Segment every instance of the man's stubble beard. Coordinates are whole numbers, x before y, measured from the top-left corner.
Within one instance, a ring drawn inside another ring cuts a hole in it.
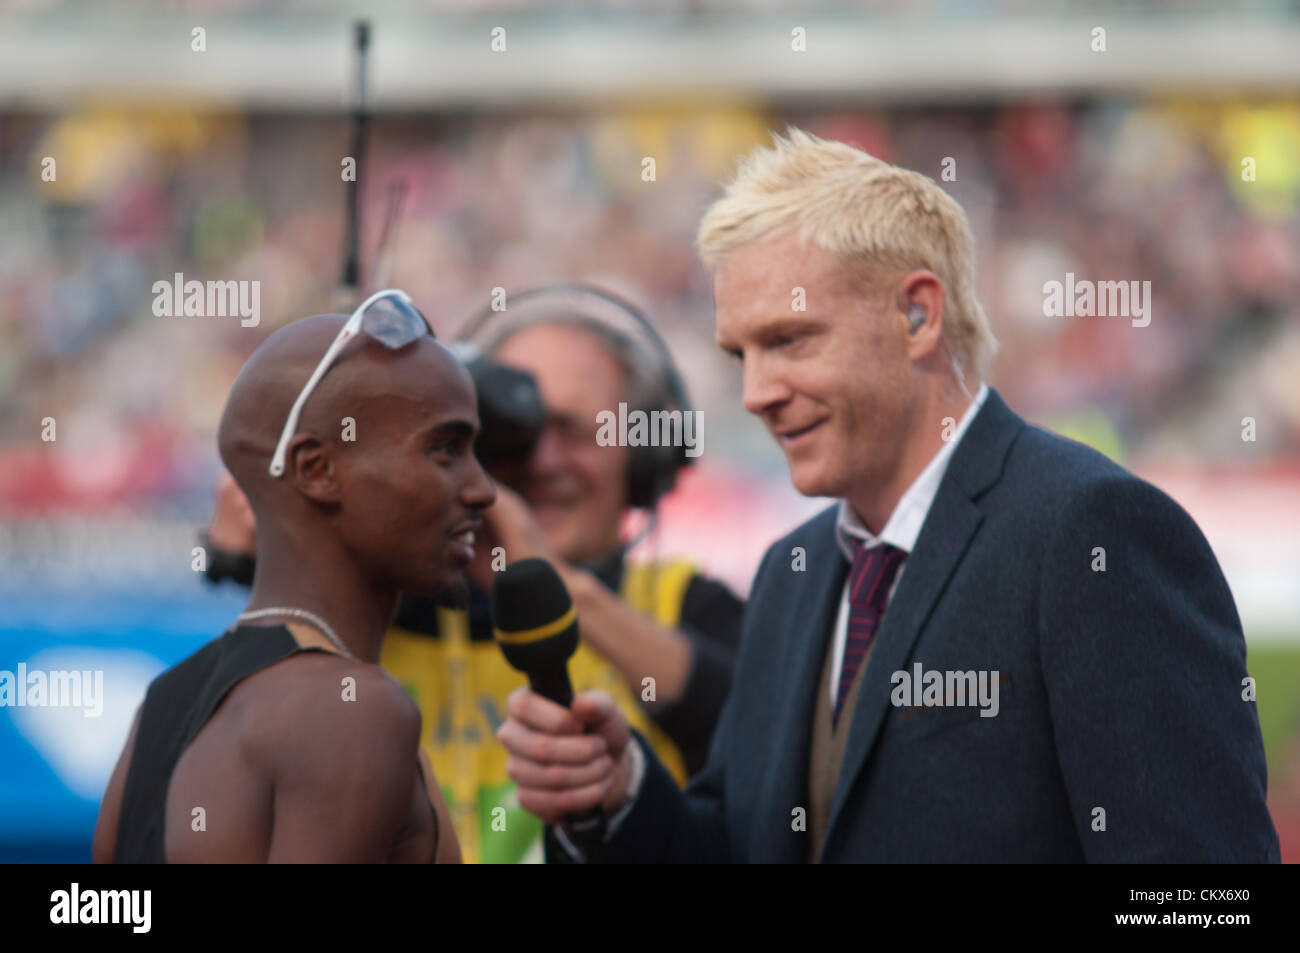
[[[466,576],[462,573],[458,573],[433,592],[431,599],[440,607],[456,610],[468,608],[470,593],[470,585]]]

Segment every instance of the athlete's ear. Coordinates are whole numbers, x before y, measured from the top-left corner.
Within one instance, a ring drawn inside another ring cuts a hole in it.
[[[297,489],[310,499],[324,503],[336,503],[339,499],[339,489],[333,449],[309,433],[299,433],[291,440],[287,453],[287,465],[285,479],[290,480]]]

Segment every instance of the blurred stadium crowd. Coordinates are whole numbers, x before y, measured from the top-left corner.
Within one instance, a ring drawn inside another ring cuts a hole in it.
[[[390,189],[400,181],[407,191],[386,282],[408,289],[446,338],[499,287],[510,289],[567,278],[600,279],[644,302],[668,340],[709,420],[708,458],[744,469],[751,457],[776,480],[784,471],[740,406],[738,373],[714,352],[709,284],[691,249],[697,217],[736,157],[789,122],[938,178],[946,156],[955,159],[956,181],[942,182],[968,209],[977,240],[982,298],[1002,345],[992,382],[1030,417],[1075,434],[1119,459],[1222,465],[1295,462],[1300,450],[1300,101],[1286,102],[1035,104],[990,108],[780,113],[741,108],[669,108],[529,116],[383,117],[374,123],[364,194],[365,252],[373,255]],[[201,515],[217,468],[212,435],[227,388],[244,357],[277,325],[330,308],[342,233],[344,128],[335,118],[89,106],[61,115],[5,115],[0,125],[0,518],[124,505],[139,513],[163,507]],[[1042,285],[1069,273],[1096,280],[1150,280],[1154,319],[1139,329],[1123,318],[1047,318]],[[261,281],[261,324],[245,329],[236,318],[154,316],[152,285],[178,273],[188,279]],[[38,440],[45,417],[58,421],[55,448]],[[1257,442],[1240,439],[1243,416],[1257,419]],[[1242,160],[1249,155],[1260,170],[1257,181],[1243,181]],[[41,179],[45,156],[57,157],[54,182]],[[655,182],[641,179],[644,156],[656,159]]]

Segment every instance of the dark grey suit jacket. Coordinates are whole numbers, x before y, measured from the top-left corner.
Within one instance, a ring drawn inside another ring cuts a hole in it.
[[[824,862],[1260,862],[1280,860],[1279,842],[1265,804],[1266,768],[1255,702],[1243,700],[1246,646],[1231,594],[1209,546],[1193,520],[1166,495],[1090,449],[1027,424],[991,389],[953,456],[878,632],[865,670],[820,860]],[[733,688],[714,737],[707,766],[683,794],[643,742],[648,768],[639,796],[607,845],[606,861],[800,862],[813,848],[798,819],[808,808],[808,766],[814,699],[848,565],[834,538],[835,509],[831,506],[770,547],[757,572],[746,614]],[[981,717],[979,707],[894,707],[890,675],[916,663],[928,670],[997,671],[1001,680],[997,717]],[[796,546],[806,552],[806,570],[793,569]],[[1095,571],[1097,546],[1105,550],[1105,571]]]

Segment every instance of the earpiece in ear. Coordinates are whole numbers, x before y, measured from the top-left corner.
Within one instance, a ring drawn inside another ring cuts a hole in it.
[[[910,326],[910,333],[914,334],[925,322],[927,318],[927,313],[924,307],[918,304],[913,304],[909,307],[908,318]]]

